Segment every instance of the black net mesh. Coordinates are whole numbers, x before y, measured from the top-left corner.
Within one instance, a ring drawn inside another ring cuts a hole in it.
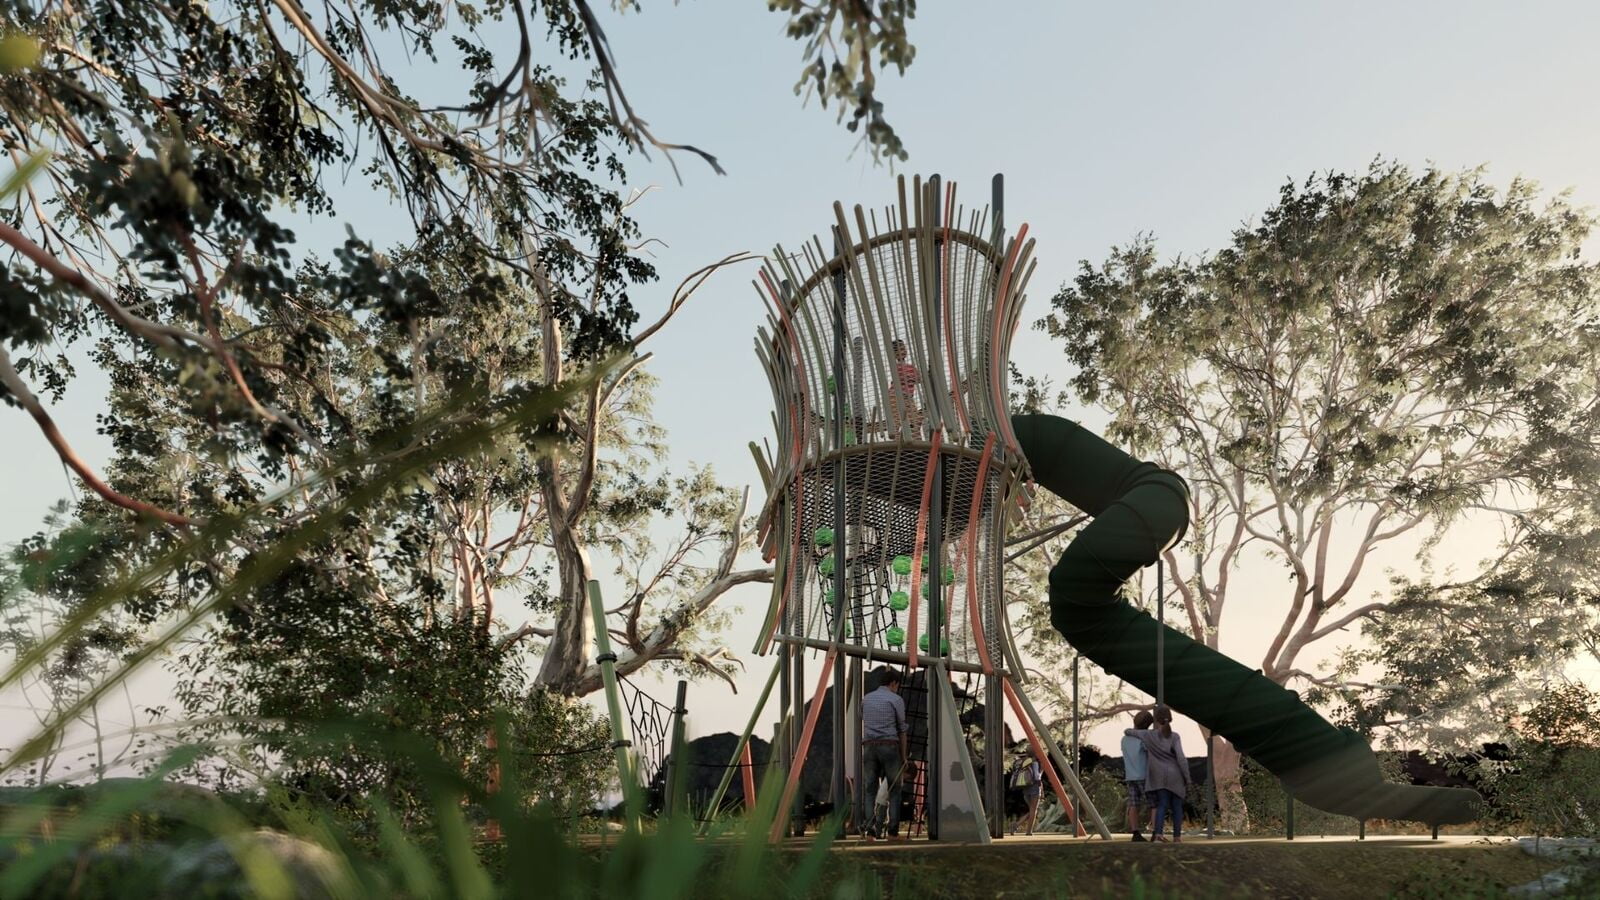
[[[778,252],[757,283],[771,311],[756,346],[773,388],[777,443],[768,456],[773,491],[764,515],[771,526],[766,547],[782,561],[777,628],[782,634],[830,642],[841,635],[849,647],[946,655],[962,662],[1003,665],[1000,613],[1004,530],[1022,460],[1007,423],[1007,360],[1032,244],[1003,243],[984,210],[968,210],[956,203],[953,186],[903,182],[900,203],[882,210],[843,212],[828,240],[815,239],[795,253]],[[941,641],[934,648],[929,631],[936,625]]]
[[[824,640],[834,637],[839,610],[845,612],[845,641],[866,648],[905,650],[911,639],[911,606],[916,602],[918,651],[929,652],[925,638],[937,617],[951,658],[981,663],[976,626],[987,645],[995,641],[997,619],[992,605],[999,600],[998,582],[1003,567],[1002,522],[996,508],[1011,472],[968,451],[941,451],[937,457],[935,483],[942,480],[939,567],[935,573],[931,559],[932,515],[922,508],[932,448],[856,447],[810,470],[786,490],[790,550],[785,575],[786,608],[782,626],[785,633]],[[841,465],[844,473],[844,520],[841,528],[835,497],[835,469]]]
[[[618,684],[631,727],[631,737],[641,786],[648,786],[654,781],[670,751],[672,708],[660,702],[625,678],[619,678]]]

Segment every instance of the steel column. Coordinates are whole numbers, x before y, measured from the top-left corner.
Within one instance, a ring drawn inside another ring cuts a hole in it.
[[[928,655],[942,659],[944,599],[941,550],[944,485],[942,454],[936,464],[928,520],[927,545],[928,577],[926,583],[929,600]],[[940,710],[931,700],[933,693],[926,680],[936,676],[936,670],[925,670],[925,686],[929,687],[927,760],[928,768],[925,796],[929,840],[938,840],[938,818],[942,764],[939,739]],[[941,180],[937,174],[929,179],[928,193],[932,201],[930,218],[934,231],[933,302],[934,313],[932,317],[934,341],[927,361],[930,365],[938,357],[942,326],[942,268],[937,261],[942,258],[942,241],[938,238],[942,207]],[[934,428],[941,427],[928,417]]]
[[[831,393],[834,445],[840,451],[845,447],[847,398],[846,343],[846,294],[844,265],[845,239],[836,227],[834,237],[839,266],[833,277],[835,300],[833,316],[833,389]],[[844,642],[854,600],[846,590],[849,540],[845,498],[846,485],[845,460],[841,457],[835,461],[833,476],[833,562],[834,619],[833,640],[840,645]],[[832,753],[833,773],[830,796],[835,813],[842,813],[849,804],[845,773],[845,663],[843,654],[835,654],[833,665]]]
[[[985,727],[985,802],[991,838],[1003,838],[1005,833],[1005,737],[1003,689],[1000,676],[989,672],[985,678],[986,723]],[[1000,254],[1004,255],[1004,182],[1002,174],[996,173],[991,182],[991,200],[993,245]],[[999,646],[1007,639],[999,620],[999,611],[992,611],[994,618],[993,635],[986,635],[993,653],[997,653],[1005,660],[1004,650]]]
[[[742,761],[748,762],[750,741],[775,684],[783,671],[784,656],[789,650],[789,645],[782,645],[780,649],[778,664],[774,666],[773,671],[766,681],[731,759],[711,799],[705,820],[699,830],[702,835],[706,833],[732,780],[735,769]],[[754,805],[752,785],[748,777],[744,785],[746,792],[745,798],[747,810]],[[775,735],[774,744],[769,747],[769,765],[779,749],[777,744],[786,743],[780,735]],[[752,770],[746,768],[744,775],[749,776]],[[785,728],[780,717],[780,732]]]
[[[604,606],[598,581],[590,580],[588,586],[590,606],[595,625],[595,641],[610,722],[610,728],[623,799],[624,824],[626,828],[637,831],[639,827],[639,790],[629,751],[632,743],[625,731],[629,722],[622,711],[615,669],[616,658],[610,647]]]
[[[677,684],[676,701],[673,709],[670,742],[670,763],[664,784],[666,793],[663,799],[663,810],[668,816],[684,814],[687,810],[685,780],[687,767],[684,717],[686,713],[686,701],[687,681],[680,679]]]
[[[1165,704],[1164,688],[1165,684],[1164,645],[1164,639],[1165,627],[1157,630],[1156,650],[1157,658],[1157,687],[1156,698],[1158,704]],[[1158,556],[1157,567],[1158,621],[1163,627],[1165,623],[1164,610],[1165,605],[1164,582],[1164,561]]]

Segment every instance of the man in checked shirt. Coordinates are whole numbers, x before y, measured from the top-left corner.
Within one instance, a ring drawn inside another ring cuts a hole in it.
[[[904,700],[899,696],[901,673],[896,669],[884,666],[877,671],[879,687],[862,698],[863,781],[864,796],[875,796],[880,778],[886,780],[889,788],[886,837],[897,840],[904,768],[908,758],[906,711]],[[873,840],[880,836],[875,815],[872,822],[864,833],[866,840]]]

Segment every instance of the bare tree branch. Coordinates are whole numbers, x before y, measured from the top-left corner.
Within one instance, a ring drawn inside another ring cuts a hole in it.
[[[172,512],[117,492],[99,478],[72,448],[51,417],[28,388],[15,368],[7,351],[0,346],[0,382],[18,404],[28,411],[60,458],[90,489],[112,504],[175,526],[189,526],[200,524],[198,520]]]

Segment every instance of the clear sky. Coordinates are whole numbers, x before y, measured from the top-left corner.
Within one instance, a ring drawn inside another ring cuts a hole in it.
[[[1029,321],[1084,257],[1098,261],[1109,247],[1149,231],[1165,255],[1196,253],[1225,244],[1230,230],[1268,207],[1282,181],[1326,169],[1361,169],[1377,156],[1453,168],[1484,165],[1497,183],[1521,174],[1592,207],[1600,195],[1600,132],[1593,95],[1600,82],[1600,8],[1589,2],[1496,3],[1494,2],[924,3],[910,30],[918,55],[904,78],[884,75],[881,99],[912,156],[899,170],[955,178],[969,203],[986,196],[990,174],[1006,173],[1009,224],[1029,223],[1039,242]],[[800,46],[782,36],[783,20],[760,4],[707,0],[674,4],[656,0],[641,13],[603,19],[631,100],[659,137],[707,148],[729,171],[720,178],[689,155],[680,155],[681,186],[661,158],[629,165],[633,186],[660,185],[635,208],[646,233],[666,243],[654,249],[663,281],[635,294],[647,321],[685,274],[730,252],[796,244],[829,225],[832,202],[883,204],[893,193],[892,173],[852,151],[856,138],[791,93],[800,65]],[[710,282],[650,347],[661,386],[655,413],[670,433],[673,461],[711,463],[728,483],[759,485],[745,443],[768,436],[769,395],[751,346],[762,312],[748,266]],[[0,484],[0,542],[31,533],[47,505],[73,490],[52,453],[20,409],[0,409],[7,477]],[[738,697],[714,681],[695,686],[689,701],[697,733],[740,727],[770,663],[749,658],[750,672]],[[90,372],[55,411],[65,431],[90,461],[104,461],[107,447],[93,430],[104,382]],[[399,238],[392,209],[354,188],[339,214],[365,236]],[[1223,628],[1246,659],[1258,658],[1272,617],[1236,601]],[[1068,376],[1061,350],[1025,328],[1013,358],[1026,372]],[[745,611],[727,642],[746,655],[767,593],[754,587],[735,596]],[[343,226],[331,223],[301,232],[307,243],[336,240]]]

